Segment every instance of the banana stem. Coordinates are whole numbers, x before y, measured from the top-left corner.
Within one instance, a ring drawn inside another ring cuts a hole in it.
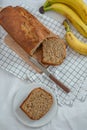
[[[43,7],[44,11],[47,11],[52,10],[52,6],[47,6],[49,7]]]
[[[51,10],[53,8],[50,6],[46,7],[42,6],[39,8],[39,12],[42,14],[43,14],[47,11]]]
[[[64,20],[63,25],[65,26],[65,30],[68,32],[70,32],[70,28],[67,20]]]

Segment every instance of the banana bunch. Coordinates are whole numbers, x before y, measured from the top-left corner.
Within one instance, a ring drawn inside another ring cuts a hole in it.
[[[86,57],[87,53],[87,44],[83,42],[82,42],[75,37],[75,36],[70,30],[67,20],[66,19],[63,23],[65,27],[66,31],[65,38],[69,46],[74,50],[80,54],[85,55]]]
[[[83,22],[83,21],[79,16],[79,15],[83,17],[83,19],[87,21],[87,12],[86,14],[87,10],[87,6],[84,4],[83,0],[48,0],[44,3],[43,7],[41,7],[39,11],[42,13],[47,11],[52,10],[57,12],[61,14],[66,17],[79,32],[81,34],[85,37],[87,38],[87,25],[85,23],[87,22]],[[84,16],[82,15],[83,13],[84,15]]]
[[[73,9],[80,17],[86,25],[87,23],[87,6],[84,2],[83,0],[47,0],[44,4],[44,8],[45,8],[55,3],[61,3],[66,5]]]

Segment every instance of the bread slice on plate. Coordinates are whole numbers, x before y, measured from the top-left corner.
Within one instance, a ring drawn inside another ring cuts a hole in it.
[[[20,106],[20,107],[22,110],[23,111],[24,111],[29,118],[33,120],[37,120],[44,116],[50,109],[53,103],[53,98],[51,94],[43,89],[39,87],[40,88],[36,88],[31,91],[31,92],[23,102]]]
[[[46,64],[53,65],[57,65],[61,64],[66,56],[66,46],[63,40],[59,38],[54,37],[50,37],[50,38],[45,39],[42,44],[43,46],[43,55],[42,62]]]

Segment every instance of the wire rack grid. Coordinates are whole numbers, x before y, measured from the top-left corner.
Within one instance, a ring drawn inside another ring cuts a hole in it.
[[[65,104],[71,106],[72,106],[74,101],[77,99],[81,100],[79,101],[83,101],[85,100],[87,95],[87,91],[85,86],[83,86],[83,82],[84,82],[87,75],[87,57],[81,55],[75,52],[68,47],[67,48],[67,54],[66,58],[62,64],[58,66],[52,67],[54,66],[50,66],[48,69],[51,73],[55,75],[58,79],[71,89],[71,93],[67,94],[53,83],[45,74],[40,74],[33,70],[31,66],[28,65],[14,52],[4,43],[4,38],[7,33],[5,31],[1,26],[0,28],[0,67],[10,72],[19,78],[24,80],[28,77],[31,81],[32,82],[36,82],[43,83],[48,86],[52,89],[58,101],[58,104],[64,105]],[[30,12],[42,23],[49,29],[62,38],[64,38],[65,32],[65,30],[61,22],[59,21],[57,21],[51,18],[46,16],[47,15],[42,15],[37,11],[28,6],[27,8],[24,4],[19,5],[25,8]],[[73,31],[78,38],[84,42],[86,42],[86,39],[84,38],[71,26],[72,31]]]

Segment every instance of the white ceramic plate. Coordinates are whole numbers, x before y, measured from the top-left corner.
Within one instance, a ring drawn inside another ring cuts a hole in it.
[[[32,127],[40,127],[48,123],[54,116],[55,114],[56,116],[56,112],[58,108],[57,105],[56,97],[55,96],[51,90],[51,89],[47,87],[42,84],[39,84],[35,83],[33,84],[25,84],[24,87],[23,87],[20,89],[19,89],[14,98],[13,103],[13,109],[14,113],[18,120],[19,120],[25,125]],[[44,89],[50,93],[51,93],[51,94],[53,97],[53,104],[51,108],[47,114],[38,120],[32,120],[21,110],[19,106],[20,106],[20,105],[23,101],[34,88],[37,88],[40,87]]]

